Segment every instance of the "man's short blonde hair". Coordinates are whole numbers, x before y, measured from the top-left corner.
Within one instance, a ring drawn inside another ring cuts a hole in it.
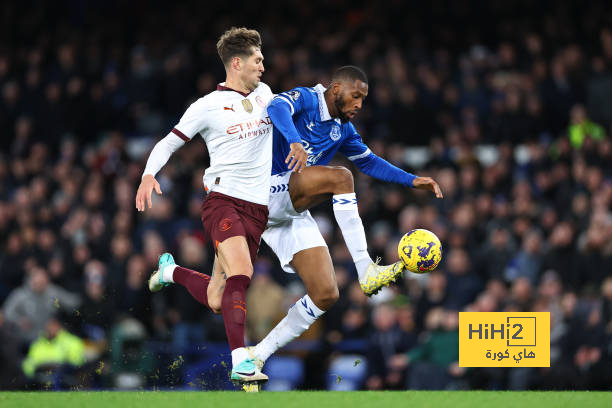
[[[253,52],[253,47],[261,49],[261,37],[257,30],[248,29],[244,27],[232,27],[223,34],[219,39],[217,43],[217,50],[223,64],[227,66],[234,57],[249,57]]]

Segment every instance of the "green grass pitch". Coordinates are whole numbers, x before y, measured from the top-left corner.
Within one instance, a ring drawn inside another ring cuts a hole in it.
[[[452,391],[354,392],[285,392],[281,393],[263,392],[258,394],[238,392],[152,392],[0,392],[0,408],[17,407],[24,408],[83,407],[90,408],[135,407],[151,408],[174,407],[190,408],[201,407],[214,407],[269,408],[273,407],[294,408],[301,407],[332,408],[349,407],[353,408],[365,406],[375,408],[398,407],[435,407],[472,408],[476,407],[507,408],[525,407],[550,408],[576,407],[585,408],[612,407],[612,392],[534,392]]]

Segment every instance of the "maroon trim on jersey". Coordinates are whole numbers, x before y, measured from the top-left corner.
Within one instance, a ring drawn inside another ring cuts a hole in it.
[[[179,130],[175,128],[174,128],[170,131],[182,139],[183,141],[188,142],[189,142],[190,139]]]
[[[218,84],[216,90],[221,91],[232,91],[236,92],[245,97],[249,97],[247,96],[252,92],[246,93],[221,85],[222,84]]]

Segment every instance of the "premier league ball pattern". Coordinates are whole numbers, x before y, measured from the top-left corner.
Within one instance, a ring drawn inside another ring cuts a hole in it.
[[[400,241],[398,247],[398,253],[399,257],[409,271],[416,273],[426,273],[435,269],[438,265],[442,257],[442,247],[440,241],[436,235],[429,230],[421,229],[415,229],[405,234]]]

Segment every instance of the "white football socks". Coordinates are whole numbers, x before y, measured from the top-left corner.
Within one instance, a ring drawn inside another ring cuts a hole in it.
[[[245,347],[241,347],[235,349],[231,351],[232,363],[232,367],[234,368],[243,361],[249,358],[249,354]]]
[[[267,336],[259,343],[255,347],[253,352],[256,357],[264,361],[271,355],[279,349],[298,337],[310,327],[324,312],[315,305],[307,294],[292,305],[284,319],[277,324]]]
[[[174,283],[173,276],[174,269],[178,266],[175,264],[170,264],[172,265],[167,265],[161,272],[163,281],[169,283]]]
[[[358,211],[357,201],[355,192],[354,193],[340,194],[333,195],[333,209],[336,220],[342,232],[347,247],[352,257],[357,269],[359,280],[363,277],[368,267],[372,261],[367,251],[367,243],[364,228],[360,217]]]

